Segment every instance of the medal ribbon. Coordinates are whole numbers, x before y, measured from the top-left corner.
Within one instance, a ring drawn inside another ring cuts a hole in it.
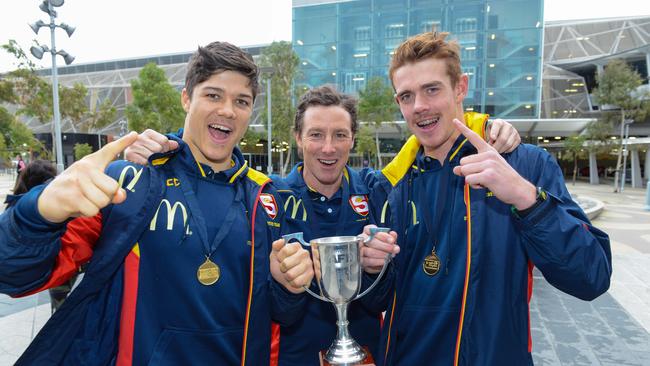
[[[449,193],[449,187],[451,179],[450,172],[446,171],[450,166],[445,167],[444,164],[440,171],[441,175],[437,182],[439,182],[438,186],[434,216],[434,220],[431,220],[430,204],[431,202],[431,191],[425,184],[424,188],[424,192],[420,191],[420,195],[424,194],[424,201],[425,203],[422,211],[423,213],[427,234],[430,240],[434,243],[434,247],[437,246],[438,241],[436,239],[437,237],[436,232],[439,230],[442,219],[442,214],[445,208],[445,207]]]
[[[201,211],[196,195],[189,180],[181,167],[180,169],[173,169],[174,173],[178,175],[181,181],[180,186],[188,204],[190,213],[189,217],[195,221],[197,231],[205,251],[206,258],[209,259],[223,241],[223,240],[229,232],[237,215],[236,205],[242,201],[242,189],[235,182],[235,195],[230,205],[224,220],[213,240],[209,244],[206,223]]]

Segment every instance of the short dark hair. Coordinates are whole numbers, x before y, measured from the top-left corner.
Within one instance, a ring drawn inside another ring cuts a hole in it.
[[[327,85],[318,87],[314,88],[307,91],[301,98],[297,107],[294,122],[294,131],[299,134],[302,132],[304,115],[310,106],[339,106],[346,110],[350,116],[351,122],[351,130],[354,135],[358,131],[357,110],[357,101],[353,96],[338,92],[333,86]]]
[[[185,81],[185,88],[191,100],[193,89],[199,84],[210,78],[213,74],[225,71],[235,71],[241,73],[249,79],[249,84],[252,89],[253,98],[255,98],[258,92],[259,82],[259,71],[251,55],[238,47],[226,42],[213,42],[204,47],[198,47],[197,51],[192,55],[188,63]]]
[[[57,173],[55,167],[50,161],[42,160],[34,160],[25,167],[20,173],[17,179],[12,193],[16,195],[26,193],[34,187],[38,185],[42,184],[55,177]]]

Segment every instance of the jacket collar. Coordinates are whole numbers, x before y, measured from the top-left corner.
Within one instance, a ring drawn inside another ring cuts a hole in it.
[[[407,173],[411,168],[419,151],[421,146],[415,135],[412,135],[403,146],[393,160],[382,170],[382,174],[385,176],[392,186],[395,186]],[[469,112],[464,114],[465,123],[475,132],[484,138],[485,134],[485,126],[488,120],[489,115],[473,112]],[[457,156],[449,156],[454,159]],[[455,150],[451,149],[452,155]]]
[[[215,174],[222,174],[224,180],[229,183],[233,183],[246,176],[249,172],[249,168],[247,163],[238,147],[234,147],[231,157],[231,167],[221,172],[212,172],[208,166],[200,163],[195,159],[187,143],[175,135],[167,135],[168,138],[179,143],[179,148],[163,153],[154,153],[148,159],[151,166],[165,165],[172,157],[177,161],[185,168],[189,171],[198,171],[198,175],[205,177]]]

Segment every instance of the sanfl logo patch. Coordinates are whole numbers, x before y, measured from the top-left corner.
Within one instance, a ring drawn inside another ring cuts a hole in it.
[[[277,216],[278,210],[277,204],[273,195],[267,193],[264,193],[260,194],[260,202],[264,208],[268,216],[272,219],[273,219]]]
[[[368,200],[366,195],[353,195],[352,197],[351,195],[349,201],[354,211],[360,215],[365,216],[367,216],[369,212],[369,207]]]

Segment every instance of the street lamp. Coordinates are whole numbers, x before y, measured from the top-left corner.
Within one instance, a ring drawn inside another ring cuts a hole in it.
[[[49,52],[52,56],[52,78],[53,98],[54,120],[54,139],[56,154],[57,168],[57,172],[61,173],[64,169],[62,148],[60,118],[58,87],[58,78],[56,60],[56,55],[62,56],[67,66],[74,61],[74,57],[63,50],[56,51],[55,38],[55,31],[56,27],[63,29],[69,37],[74,33],[75,27],[63,23],[56,25],[55,20],[57,14],[53,7],[59,7],[63,5],[64,0],[44,0],[38,7],[50,16],[50,22],[46,23],[40,20],[28,25],[37,35],[41,27],[49,27],[51,35],[51,48],[44,45],[40,46],[32,46],[30,49],[31,54],[38,59],[42,59],[44,53]]]

